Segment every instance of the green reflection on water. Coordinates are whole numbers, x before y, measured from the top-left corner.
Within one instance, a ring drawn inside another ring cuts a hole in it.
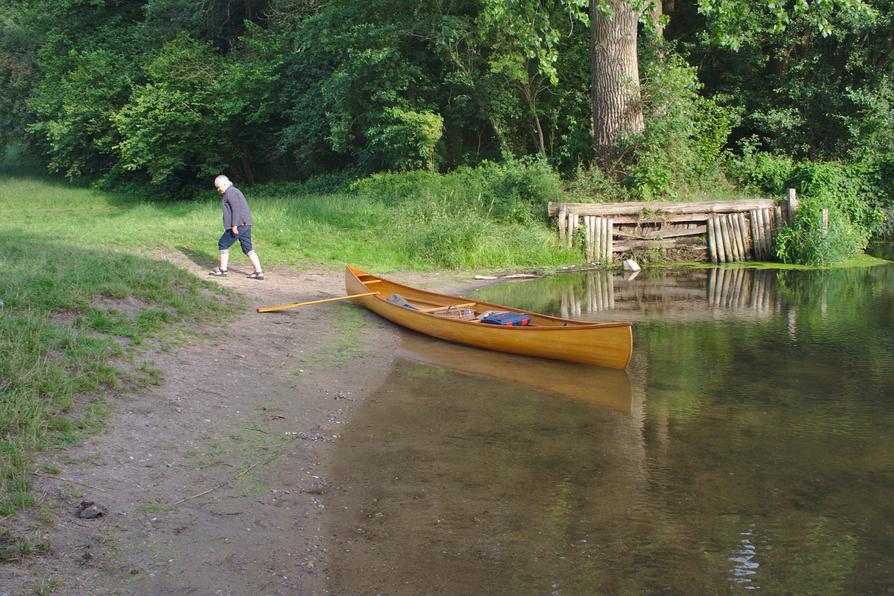
[[[890,555],[894,550],[894,423],[894,266],[855,270],[817,271],[729,270],[644,272],[632,281],[602,273],[581,274],[485,288],[477,298],[552,314],[570,311],[584,319],[629,318],[635,321],[635,353],[627,385],[617,384],[614,391],[631,391],[633,407],[624,413],[519,384],[400,360],[386,385],[353,419],[338,449],[334,480],[345,489],[332,499],[332,530],[344,549],[330,563],[335,588],[349,592],[424,593],[438,592],[561,593],[649,592],[710,593],[757,589],[770,593],[873,593],[894,587]]]

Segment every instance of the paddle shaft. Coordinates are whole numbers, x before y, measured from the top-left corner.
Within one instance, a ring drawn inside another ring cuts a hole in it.
[[[337,297],[303,302],[276,306],[256,308],[258,313],[262,313],[271,312],[293,308],[309,305],[335,301],[351,299],[365,296],[376,295],[380,292],[369,292],[365,293]]]

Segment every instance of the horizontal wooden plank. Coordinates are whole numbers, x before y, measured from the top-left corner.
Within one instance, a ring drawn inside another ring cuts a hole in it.
[[[674,228],[657,231],[648,231],[642,230],[635,232],[631,232],[620,230],[614,230],[613,236],[626,239],[645,240],[658,240],[689,236],[697,236],[707,233],[707,225],[701,225],[696,227],[685,229]]]
[[[548,207],[548,213],[551,218],[558,213],[559,206],[563,204],[568,212],[583,215],[605,216],[638,215],[650,216],[660,213],[676,214],[725,213],[748,211],[755,209],[766,209],[775,207],[775,201],[771,199],[744,199],[742,200],[715,201],[669,202],[635,202],[613,203],[589,203],[549,202]]]
[[[613,252],[616,252],[630,250],[636,248],[673,248],[681,245],[673,240],[624,240],[626,241],[616,242],[613,245]]]
[[[669,214],[666,213],[658,215],[651,214],[646,216],[638,215],[616,215],[611,217],[615,225],[624,224],[645,224],[652,223],[656,224],[667,223],[682,223],[686,222],[697,223],[706,223],[709,218],[714,216],[712,214],[704,213],[680,214]]]

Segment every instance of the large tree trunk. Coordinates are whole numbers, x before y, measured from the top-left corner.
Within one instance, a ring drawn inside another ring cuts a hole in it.
[[[615,159],[615,142],[644,130],[640,91],[637,52],[637,34],[638,16],[624,0],[590,0],[591,38],[591,76],[592,127],[596,159],[605,166]],[[611,8],[611,15],[607,16],[597,9],[600,1]]]
[[[664,34],[663,15],[664,17],[663,6],[663,2],[660,0],[656,0],[649,12],[649,17],[651,21],[655,36],[659,38],[663,38]]]

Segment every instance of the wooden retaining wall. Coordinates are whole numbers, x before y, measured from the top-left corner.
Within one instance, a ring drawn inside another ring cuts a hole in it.
[[[615,253],[624,253],[639,249],[657,248],[661,249],[684,248],[704,251],[705,259],[717,263],[772,259],[776,233],[787,221],[793,221],[798,199],[790,188],[787,200],[780,204],[771,199],[693,202],[593,203],[549,202],[549,217],[555,217],[560,240],[573,247],[578,237],[583,237],[585,258],[589,262],[607,264],[611,262]]]

